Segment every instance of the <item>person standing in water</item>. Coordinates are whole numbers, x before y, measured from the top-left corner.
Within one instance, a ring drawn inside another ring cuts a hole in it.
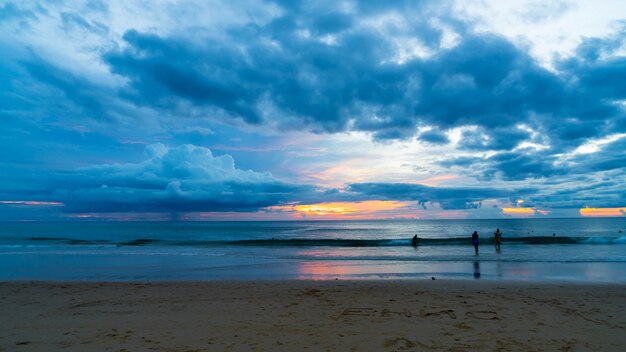
[[[475,251],[475,255],[478,255],[479,249],[479,236],[477,231],[474,231],[472,235],[472,241]]]
[[[413,247],[417,247],[419,243],[417,236],[418,235],[415,235],[412,240],[412,245]]]
[[[501,239],[502,233],[498,227],[497,229],[494,233],[494,243],[497,251],[501,250],[500,249],[501,243]]]

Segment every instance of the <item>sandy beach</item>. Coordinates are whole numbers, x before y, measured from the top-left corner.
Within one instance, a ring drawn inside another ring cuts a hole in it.
[[[612,351],[626,350],[626,285],[594,285],[415,280],[366,282],[354,281],[296,281],[137,283],[50,283],[6,282],[0,284],[0,351],[6,351],[276,351],[312,350],[329,351]]]

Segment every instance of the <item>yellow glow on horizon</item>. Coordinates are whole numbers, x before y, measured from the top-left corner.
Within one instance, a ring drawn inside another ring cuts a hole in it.
[[[324,204],[302,205],[294,206],[293,209],[298,212],[309,214],[321,215],[338,214],[345,214],[352,213],[356,210],[348,208],[342,206],[338,204],[328,203],[330,204]]]
[[[370,219],[386,217],[395,217],[399,216],[406,217],[416,217],[413,213],[404,214],[391,214],[392,211],[400,211],[404,209],[408,210],[411,205],[411,202],[391,201],[376,201],[348,202],[328,202],[313,204],[286,206],[280,206],[270,207],[270,210],[288,212],[293,212],[299,216],[328,218],[331,219]]]
[[[581,216],[590,217],[615,217],[624,216],[626,213],[626,207],[617,207],[615,208],[581,208],[579,212]]]
[[[366,212],[368,213],[385,210],[392,210],[404,207],[408,204],[404,202],[390,201],[366,201],[362,202],[335,202],[306,205],[297,205],[293,208],[298,212],[317,215],[338,214],[349,214]]]
[[[502,208],[502,213],[506,215],[523,216],[530,216],[535,215],[536,211],[534,208],[524,207],[521,207],[517,208]]]

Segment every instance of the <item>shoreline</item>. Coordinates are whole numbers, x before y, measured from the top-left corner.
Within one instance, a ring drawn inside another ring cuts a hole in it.
[[[617,284],[452,280],[334,280],[330,281],[288,280],[157,281],[146,282],[0,281],[0,313],[2,317],[0,333],[0,351],[97,350],[215,351],[220,350],[247,351],[329,350],[390,351],[413,350],[451,351],[496,350],[500,351],[575,350],[617,351],[626,348],[626,284]]]
[[[626,262],[544,262],[487,260],[483,257],[459,261],[409,261],[387,260],[313,260],[257,258],[186,256],[98,255],[6,255],[0,271],[0,282],[17,281],[128,282],[224,281],[233,280],[255,281],[276,280],[338,280],[378,281],[435,279],[504,282],[589,283],[626,284]]]

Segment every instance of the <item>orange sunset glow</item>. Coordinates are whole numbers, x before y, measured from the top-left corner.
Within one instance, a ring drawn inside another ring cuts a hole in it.
[[[270,209],[274,211],[294,212],[295,215],[300,217],[332,219],[376,219],[390,216],[387,212],[401,210],[406,207],[408,214],[401,214],[398,216],[409,217],[414,217],[413,213],[409,212],[410,202],[392,201],[376,201],[350,202],[330,202],[304,205],[282,206],[271,207]],[[394,212],[394,217],[399,215]]]
[[[506,215],[519,216],[531,216],[535,215],[536,212],[534,208],[525,207],[522,207],[518,208],[502,208],[502,213]]]
[[[624,216],[626,213],[626,207],[620,207],[618,208],[581,208],[579,212],[581,216],[588,217],[615,217]]]

